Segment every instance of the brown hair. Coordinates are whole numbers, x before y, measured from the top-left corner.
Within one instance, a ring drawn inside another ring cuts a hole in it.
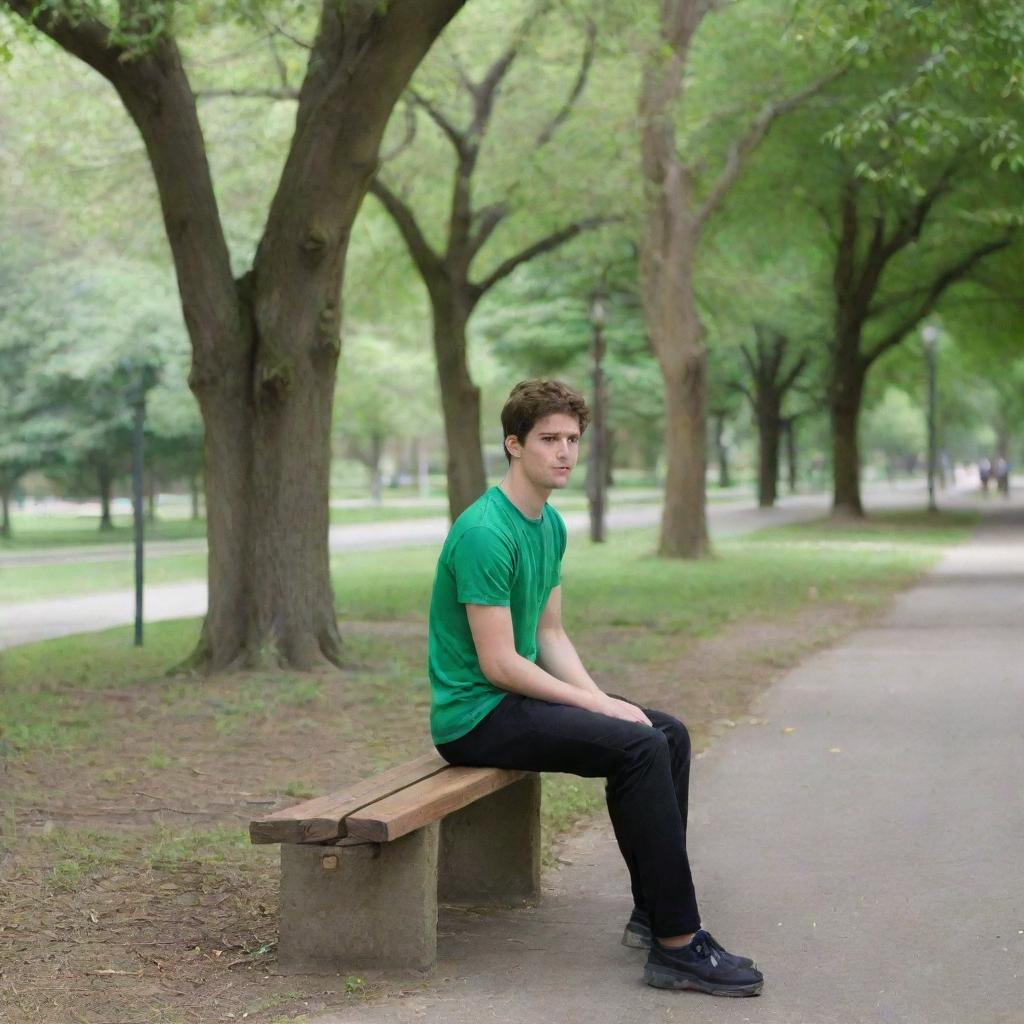
[[[564,414],[575,417],[578,422],[581,435],[590,421],[591,414],[582,395],[559,381],[543,379],[530,379],[518,383],[512,390],[501,412],[503,438],[513,435],[523,442],[537,421],[553,414]],[[511,462],[511,456],[505,447],[506,458]]]

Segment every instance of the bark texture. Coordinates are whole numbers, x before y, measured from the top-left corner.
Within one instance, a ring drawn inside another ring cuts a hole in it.
[[[154,174],[193,351],[190,384],[204,416],[209,565],[209,608],[191,664],[208,670],[277,662],[304,669],[341,658],[329,569],[328,514],[331,409],[340,343],[342,276],[351,226],[377,164],[381,137],[391,112],[419,61],[465,0],[324,1],[305,79],[299,94],[295,132],[251,271],[235,281],[215,198],[194,96],[173,37],[157,32],[142,53],[127,53],[103,23],[79,11],[73,21],[43,9],[32,0],[4,0],[7,6],[111,81],[142,135]],[[144,35],[139,12],[126,0],[121,13]]]

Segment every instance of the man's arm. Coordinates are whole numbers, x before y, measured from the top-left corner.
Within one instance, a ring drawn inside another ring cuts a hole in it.
[[[647,725],[651,724],[641,709],[605,694],[590,680],[591,688],[560,679],[547,670],[523,657],[516,651],[511,613],[509,607],[466,604],[467,615],[481,669],[488,680],[497,687],[540,700],[579,707],[612,717]],[[589,679],[580,663],[579,670]]]
[[[565,631],[561,619],[561,586],[553,588],[539,621],[537,630],[538,664],[558,679],[596,694],[603,693],[586,670],[572,642]]]

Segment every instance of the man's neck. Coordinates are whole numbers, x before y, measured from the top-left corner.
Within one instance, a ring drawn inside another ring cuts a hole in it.
[[[529,519],[539,519],[543,514],[543,507],[551,493],[551,489],[539,489],[514,471],[514,464],[509,469],[499,486],[508,499]]]

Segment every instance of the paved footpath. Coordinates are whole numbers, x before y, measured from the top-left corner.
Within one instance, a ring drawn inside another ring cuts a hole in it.
[[[129,624],[134,621],[134,590],[129,588],[19,603],[0,603],[0,649],[29,642]],[[437,516],[431,518],[332,527],[329,544],[332,552],[377,550],[418,545],[441,545],[449,528],[447,517]],[[825,495],[786,497],[773,509],[758,509],[749,499],[709,506],[708,516],[713,538],[735,535],[770,526],[805,521],[821,516],[828,510]],[[145,587],[144,614],[146,623],[206,614],[208,589],[204,579]],[[127,560],[131,555],[130,544],[98,551],[86,548],[0,553],[0,594],[4,567],[32,565],[45,573],[47,565],[56,562]],[[655,525],[660,519],[659,505],[624,506],[609,512],[608,525],[611,530]],[[150,556],[205,552],[205,540],[162,542],[149,547]],[[568,531],[575,536],[587,535],[588,513],[574,510],[565,514]],[[888,500],[921,504],[921,492],[909,490],[901,493],[889,492]]]
[[[483,1024],[487,1022],[613,1024],[679,1021],[768,1024],[1021,1024],[1024,1020],[1024,507],[992,504],[972,541],[949,552],[936,571],[898,598],[882,620],[790,671],[762,697],[753,714],[768,724],[741,723],[694,765],[691,845],[705,921],[725,944],[756,957],[767,978],[761,997],[737,1000],[652,990],[640,982],[643,954],[617,944],[630,905],[626,880],[608,825],[601,819],[562,849],[566,865],[546,875],[544,900],[537,908],[488,914],[443,912],[438,969],[426,978],[405,978],[405,994],[318,1018],[310,1024]]]

